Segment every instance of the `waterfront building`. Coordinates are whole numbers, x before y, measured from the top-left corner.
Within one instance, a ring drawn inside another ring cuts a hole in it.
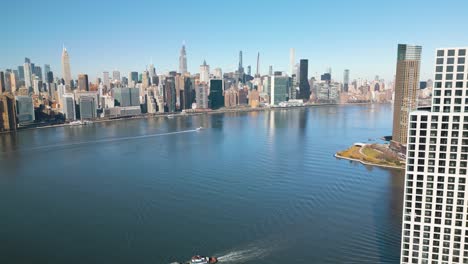
[[[249,92],[249,106],[253,108],[255,108],[259,106],[260,100],[260,96],[258,91],[254,89]]]
[[[238,105],[238,90],[233,87],[230,88],[224,91],[224,95],[225,103],[224,103],[226,108],[234,107]]]
[[[93,96],[83,95],[79,97],[80,120],[88,120],[95,119],[97,115],[97,110],[96,112],[97,106],[97,102],[95,97]]]
[[[65,82],[65,86],[66,85],[72,88],[73,86],[71,73],[70,64],[70,60],[68,52],[66,48],[64,46],[62,53],[61,64],[62,62],[62,72],[63,76],[62,76]]]
[[[183,75],[185,75],[187,72],[187,58],[186,53],[185,44],[183,44],[181,50],[180,49],[179,64],[179,72]]]
[[[86,74],[79,74],[78,77],[78,89],[82,90],[83,91],[89,91],[89,86],[88,75]]]
[[[394,104],[393,125],[392,140],[395,145],[406,145],[407,141],[408,121],[408,117],[410,112],[416,109],[416,97],[420,79],[420,69],[421,53],[422,47],[413,45],[398,44],[396,75],[395,80],[395,95]]]
[[[431,111],[413,111],[409,116],[405,182],[403,210],[401,256],[401,263],[468,263],[468,195],[467,191],[468,135],[468,64],[467,48],[445,48],[436,50],[435,79]],[[416,69],[419,63],[414,62],[407,66]]]
[[[200,66],[200,82],[208,84],[209,82],[209,65],[206,64],[206,59],[203,64],[203,65]]]
[[[194,95],[195,92],[193,88],[194,87],[192,78],[191,80],[189,77],[184,79],[184,92],[183,90],[184,97],[183,101],[181,104],[183,109],[191,109],[194,101],[195,96]]]
[[[18,124],[21,125],[27,124],[31,123],[35,121],[34,107],[32,97],[28,96],[16,96],[16,104],[17,116]]]
[[[168,112],[175,112],[176,110],[176,98],[175,77],[166,77],[165,83],[164,86],[164,92],[165,100]]]
[[[245,85],[243,88],[238,90],[238,104],[241,105],[247,105],[248,103],[248,96],[249,90]]]
[[[120,106],[125,107],[130,105],[130,93],[129,88],[114,88],[113,90],[113,94],[115,102],[115,106]]]
[[[196,102],[197,108],[202,109],[207,109],[208,107],[208,101],[207,92],[208,88],[206,84],[202,83],[201,83],[197,86],[196,91]]]
[[[210,81],[210,88],[209,101],[209,105],[211,109],[218,109],[224,106],[223,85],[223,80],[219,79],[213,79],[211,80]]]
[[[277,105],[281,102],[289,101],[288,100],[289,92],[291,80],[291,78],[287,76],[282,76],[276,75],[278,76],[272,76],[271,79],[271,104],[273,105]]]
[[[62,112],[65,116],[65,120],[69,121],[73,121],[76,120],[76,112],[75,108],[76,108],[74,97],[74,95],[72,94],[64,94],[62,98],[63,104],[62,108]]]
[[[16,116],[16,101],[14,95],[11,93],[7,92],[1,95],[0,96],[0,131],[7,131],[16,130],[17,125],[16,122],[17,117]]]

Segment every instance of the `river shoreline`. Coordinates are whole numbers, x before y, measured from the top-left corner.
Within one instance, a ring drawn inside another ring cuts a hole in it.
[[[373,166],[382,168],[395,169],[401,170],[405,170],[405,168],[403,167],[393,166],[380,164],[374,163],[370,163],[357,159],[341,156],[337,153],[333,155],[335,158],[340,159],[352,161],[358,162],[362,164],[362,165]]]
[[[182,114],[181,112],[169,113],[143,114],[136,116],[131,116],[118,118],[108,119],[97,119],[92,121],[92,123],[101,123],[119,121],[130,120],[134,119],[157,118],[165,118],[169,116],[173,116],[174,118],[179,117],[202,115],[211,114],[239,113],[248,112],[259,112],[268,111],[287,110],[301,108],[303,108],[329,106],[344,105],[342,106],[359,105],[371,105],[375,103],[362,103],[340,104],[332,104],[328,103],[326,104],[309,104],[301,106],[277,107],[262,107],[252,108],[248,107],[242,108],[226,108],[222,109],[205,111],[195,112],[190,112]],[[41,129],[62,127],[75,126],[68,123],[64,123],[62,124],[47,125],[41,126],[36,126],[24,128],[20,128],[16,130],[12,131],[6,131],[0,132],[0,134],[5,134],[37,129]]]

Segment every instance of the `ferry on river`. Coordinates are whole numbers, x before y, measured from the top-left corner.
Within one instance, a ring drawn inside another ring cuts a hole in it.
[[[218,263],[218,259],[215,257],[208,257],[196,255],[197,256],[193,256],[189,262],[186,262],[186,264],[213,264]],[[176,262],[172,264],[184,264],[182,263]]]

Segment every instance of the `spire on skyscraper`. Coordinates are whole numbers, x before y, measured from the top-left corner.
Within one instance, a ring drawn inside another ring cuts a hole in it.
[[[183,76],[186,72],[187,74],[187,61],[185,45],[185,41],[183,41],[182,47],[180,52],[179,61],[179,71]]]

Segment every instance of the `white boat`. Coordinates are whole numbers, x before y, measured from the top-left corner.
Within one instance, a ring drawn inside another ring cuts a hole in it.
[[[74,126],[82,125],[82,122],[78,120],[79,121],[73,121],[69,123],[69,125]]]
[[[196,128],[197,131],[203,130],[205,128],[201,127]]]
[[[190,264],[213,264],[218,262],[217,258],[213,257],[195,256],[193,256],[190,262]]]
[[[172,114],[168,115],[167,114],[167,118],[171,119],[174,118],[174,115]]]

